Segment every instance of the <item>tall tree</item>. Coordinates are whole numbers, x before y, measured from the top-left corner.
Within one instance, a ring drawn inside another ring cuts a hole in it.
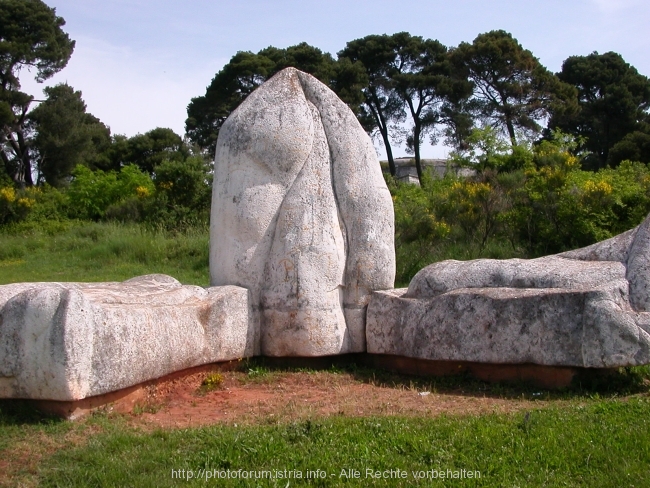
[[[289,67],[294,67],[311,74],[320,80],[329,85],[335,74],[335,61],[329,53],[324,53],[319,49],[304,42],[284,49],[269,47],[258,52],[258,56],[263,56],[269,58],[274,64],[270,76],[283,69]]]
[[[32,185],[32,168],[29,141],[26,131],[27,115],[33,98],[20,90],[19,73],[22,68],[34,68],[36,72],[35,79],[39,82],[46,80],[65,67],[73,51],[75,44],[62,29],[65,24],[64,19],[57,16],[55,10],[39,0],[0,0],[0,155],[6,172],[18,186]]]
[[[104,167],[94,164],[98,169],[118,171],[128,165],[136,165],[141,170],[152,176],[157,172],[157,168],[165,161],[183,162],[191,155],[192,150],[181,137],[171,129],[158,127],[143,134],[137,134],[131,137],[119,134],[112,136],[109,146],[101,154]]]
[[[192,99],[187,109],[186,130],[189,139],[203,149],[208,150],[213,155],[219,131],[228,116],[251,92],[278,71],[290,66],[312,74],[329,85],[335,72],[334,62],[331,56],[305,43],[283,49],[268,47],[255,54],[250,52],[239,52],[216,74],[204,95]]]
[[[477,103],[477,115],[490,125],[505,131],[513,146],[518,145],[518,134],[537,134],[541,131],[540,121],[548,116],[554,105],[563,105],[565,112],[570,113],[575,105],[575,91],[570,86],[562,83],[539,62],[530,51],[524,49],[512,35],[502,30],[479,34],[472,44],[462,43],[453,51],[455,62],[465,65],[469,78],[475,85],[474,97]]]
[[[60,186],[71,174],[73,169],[79,164],[103,168],[106,164],[104,153],[110,144],[110,130],[94,116],[86,112],[86,106],[79,91],[77,91],[65,83],[43,89],[48,98],[28,114],[29,126],[35,133],[32,143],[40,181],[44,179],[49,185]]]
[[[455,112],[455,107],[472,94],[472,85],[466,79],[457,75],[447,53],[447,48],[437,40],[425,39],[405,33],[400,33],[393,36],[397,57],[400,61],[389,74],[395,91],[405,104],[412,122],[411,130],[406,139],[407,148],[413,152],[419,179],[423,182],[420,149],[424,136],[428,133],[432,144],[436,144],[439,133],[438,126],[458,122]],[[454,130],[460,130],[456,124]]]
[[[380,133],[387,155],[391,175],[395,175],[396,171],[389,132],[391,125],[405,120],[404,101],[398,95],[394,89],[391,74],[401,71],[401,60],[398,56],[396,43],[393,36],[383,35],[371,35],[348,42],[343,50],[338,53],[339,63],[349,62],[349,66],[361,66],[368,80],[361,88],[363,100],[356,111],[359,119],[366,130],[370,133],[376,130]],[[354,77],[347,83],[357,83],[358,78]],[[338,87],[337,93],[344,89],[345,83]]]
[[[269,77],[274,67],[273,61],[264,56],[259,56],[250,52],[238,52],[215,76],[203,96],[192,98],[187,108],[188,117],[185,122],[186,132],[190,140],[201,148],[206,149],[213,155],[218,134],[221,127],[230,114],[249,94]]]
[[[650,133],[648,129],[650,101],[650,79],[640,74],[618,54],[613,52],[601,54],[595,52],[587,56],[572,56],[565,60],[558,76],[561,80],[572,85],[577,89],[580,111],[567,113],[561,110],[554,110],[548,127],[558,127],[568,133],[584,138],[585,142],[581,149],[589,151],[596,157],[586,163],[592,167],[604,167],[607,163],[615,164],[619,161],[609,160],[610,150],[632,132],[641,132],[638,136],[628,138],[624,145],[627,149],[620,148],[617,154],[633,152],[631,145],[644,140],[643,133]]]

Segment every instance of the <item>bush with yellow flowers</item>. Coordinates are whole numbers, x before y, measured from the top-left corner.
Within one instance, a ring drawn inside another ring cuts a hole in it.
[[[552,153],[553,148],[547,144],[534,159],[538,164],[528,166],[525,171],[526,183],[516,192],[513,209],[507,217],[512,231],[526,248],[531,256],[543,255],[581,247],[612,237],[639,224],[650,211],[650,171],[645,164],[623,161],[619,167],[602,169],[597,172],[581,170],[576,157],[558,148]],[[540,165],[540,161],[548,160],[548,156],[552,156],[556,164]]]
[[[29,188],[25,190],[17,190],[10,186],[0,187],[0,225],[6,224],[12,222],[22,220],[30,213],[37,203],[36,198],[38,196],[39,190],[35,188]]]
[[[70,200],[71,214],[78,218],[94,220],[99,220],[105,217],[120,220],[139,220],[145,200],[154,194],[155,190],[153,182],[148,174],[144,172],[134,165],[127,165],[118,172],[114,171],[103,172],[99,170],[93,171],[84,166],[77,166],[73,173],[73,179],[67,192]]]
[[[583,170],[576,152],[577,142],[557,131],[551,139],[531,145],[512,148],[495,144],[492,130],[485,129],[476,133],[476,137],[486,141],[481,147],[482,152],[471,153],[463,159],[456,157],[454,163],[475,168],[475,176],[463,178],[448,173],[443,179],[425,175],[422,186],[395,183],[389,176],[388,181],[395,208],[396,244],[398,268],[397,283],[406,284],[419,269],[434,261],[451,258],[458,259],[511,256],[532,257],[560,252],[589,245],[617,235],[639,224],[650,211],[650,170],[647,165],[637,162],[624,161],[618,167],[602,169],[596,172]]]

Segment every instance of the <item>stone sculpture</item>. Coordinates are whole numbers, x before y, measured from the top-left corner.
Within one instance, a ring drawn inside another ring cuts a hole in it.
[[[270,356],[320,356],[365,351],[365,312],[371,291],[392,288],[395,274],[394,233],[392,200],[385,184],[372,142],[348,107],[328,88],[312,76],[288,67],[274,76],[249,96],[230,116],[221,128],[216,152],[210,235],[210,268],[212,285],[237,285],[249,289],[260,326],[262,354]]]
[[[650,363],[650,298],[648,280],[650,261],[650,216],[639,227],[608,240],[582,249],[536,259],[448,261],[433,264],[423,269],[413,278],[408,289],[375,293],[368,311],[368,352],[399,355],[432,360],[455,360],[485,363],[515,364],[530,363],[553,366],[572,366],[590,368],[607,368]]]
[[[22,283],[0,286],[0,398],[75,401],[112,392],[194,366],[252,356],[319,356],[361,352],[405,358],[487,364],[525,364],[589,368],[607,368],[650,363],[650,217],[637,228],[593,246],[539,259],[447,261],[430,265],[416,275],[408,289],[392,290],[395,271],[393,208],[371,141],[347,106],[324,85],[309,75],[288,67],[251,94],[221,127],[216,153],[210,235],[210,268],[212,288],[185,286],[165,275],[150,275],[118,283]]]
[[[171,277],[163,275],[147,275],[119,283],[28,283],[0,286],[0,398],[23,398],[71,401],[111,392],[197,365],[251,356],[255,355],[256,332],[252,327],[246,289],[231,286],[205,289],[200,287],[183,285]]]

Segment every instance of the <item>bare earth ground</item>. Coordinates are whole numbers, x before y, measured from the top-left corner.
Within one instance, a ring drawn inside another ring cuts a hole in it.
[[[474,391],[470,394],[459,389],[437,393],[434,384],[413,383],[406,379],[393,384],[368,378],[360,379],[349,373],[315,372],[271,372],[258,376],[233,371],[217,373],[223,377],[223,383],[213,391],[202,392],[202,382],[210,373],[202,372],[149,387],[147,403],[132,416],[135,424],[173,428],[193,427],[221,423],[260,424],[334,415],[355,416],[395,415],[410,416],[434,416],[443,413],[452,415],[511,412],[532,407],[530,396],[521,399],[503,398]],[[534,401],[536,409],[547,402]]]

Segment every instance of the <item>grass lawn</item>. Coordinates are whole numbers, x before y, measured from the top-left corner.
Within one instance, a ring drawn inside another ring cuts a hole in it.
[[[0,474],[0,483],[9,486],[206,486],[206,479],[212,486],[521,486],[647,487],[650,462],[650,399],[646,392],[618,398],[567,394],[540,408],[530,399],[529,408],[515,413],[471,415],[458,414],[421,417],[387,415],[360,417],[334,415],[292,420],[265,418],[243,424],[224,422],[205,427],[173,429],[149,428],[133,422],[137,416],[100,413],[76,422],[47,419],[21,405],[0,403]],[[241,479],[273,475],[274,479]],[[459,479],[441,479],[442,474]]]
[[[186,428],[162,428],[138,422],[138,414],[124,415],[100,412],[74,423],[45,417],[21,402],[0,401],[0,486],[152,486],[449,486],[534,487],[538,486],[635,487],[650,486],[650,406],[649,369],[644,367],[620,372],[600,383],[553,394],[520,387],[487,386],[479,382],[454,377],[438,383],[440,394],[480,397],[488,392],[507,400],[521,394],[525,406],[514,412],[473,414],[459,412],[428,415],[374,414],[360,417],[337,413],[307,417],[257,417],[252,421],[227,420],[210,426]],[[156,272],[170,274],[185,283],[207,285],[207,231],[172,236],[133,226],[105,224],[65,223],[36,228],[32,226],[16,227],[0,234],[0,284],[21,281],[110,281]],[[272,386],[282,377],[255,365],[247,371],[253,382],[261,377]],[[375,372],[366,372],[349,381],[378,381],[377,388],[398,388],[393,384],[375,380]],[[319,372],[324,379],[338,372]]]
[[[0,284],[41,281],[120,281],[144,274],[157,273],[169,274],[183,283],[204,286],[209,285],[208,260],[208,230],[203,229],[175,235],[154,231],[138,225],[125,225],[105,223],[73,222],[53,222],[46,225],[38,225],[30,223],[19,225],[3,230],[0,234]]]

